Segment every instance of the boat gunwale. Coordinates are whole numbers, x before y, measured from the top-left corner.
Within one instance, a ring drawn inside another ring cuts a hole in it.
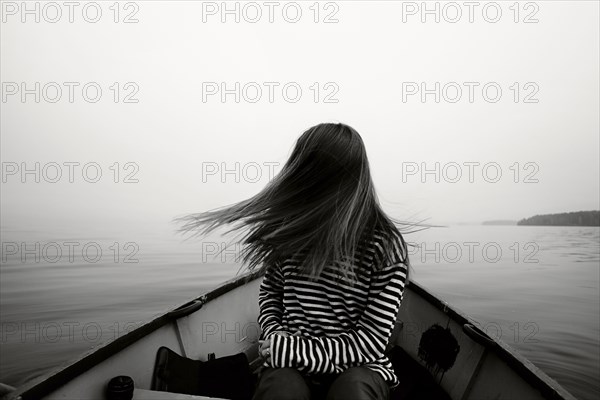
[[[22,399],[37,399],[49,394],[69,381],[86,372],[101,362],[116,354],[142,338],[177,319],[193,313],[201,309],[204,304],[221,296],[262,276],[264,272],[258,271],[251,271],[226,281],[217,287],[203,294],[185,302],[162,314],[157,316],[122,336],[106,342],[86,352],[67,364],[58,367],[18,388],[14,391],[4,396],[1,400]],[[530,361],[511,347],[500,340],[489,336],[478,327],[471,325],[477,332],[494,342],[492,346],[480,344],[497,355],[511,367],[520,376],[537,389],[546,399],[555,399],[578,400],[557,382],[537,367]],[[445,302],[423,286],[410,280],[406,287],[411,290],[462,326],[476,322],[466,314]],[[196,302],[197,306],[191,307]]]

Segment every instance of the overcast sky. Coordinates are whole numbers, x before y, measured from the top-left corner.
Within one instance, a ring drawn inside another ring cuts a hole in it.
[[[423,13],[421,2],[365,1],[312,2],[228,3],[233,14],[223,13],[221,2],[177,2],[137,1],[111,8],[113,2],[79,3],[73,8],[28,2],[32,14],[23,11],[21,2],[2,2],[1,49],[2,101],[1,105],[2,225],[14,228],[45,224],[70,226],[78,223],[158,221],[239,201],[257,193],[286,160],[299,134],[317,122],[343,122],[355,127],[364,139],[381,203],[394,217],[436,223],[478,222],[495,219],[519,219],[537,214],[599,209],[599,7],[596,1],[498,3],[481,2],[473,9],[459,3],[428,2],[433,14]],[[23,167],[35,171],[39,162],[39,172],[22,175]],[[239,173],[222,174],[224,168],[234,171],[238,162]]]

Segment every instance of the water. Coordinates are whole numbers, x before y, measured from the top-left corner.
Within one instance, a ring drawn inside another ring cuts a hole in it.
[[[136,225],[118,231],[100,227],[92,234],[83,235],[76,230],[59,232],[55,229],[24,231],[9,227],[2,228],[3,248],[0,285],[1,336],[0,341],[0,382],[17,386],[73,358],[104,341],[120,335],[147,320],[235,276],[239,267],[234,253],[213,257],[221,244],[217,241],[183,241],[168,223],[144,226]],[[596,399],[600,396],[599,311],[600,230],[596,228],[569,227],[473,226],[453,226],[446,228],[435,228],[405,236],[407,240],[421,247],[411,247],[412,278],[476,320],[490,335],[498,337],[521,353],[580,399]],[[103,254],[96,256],[98,248]]]

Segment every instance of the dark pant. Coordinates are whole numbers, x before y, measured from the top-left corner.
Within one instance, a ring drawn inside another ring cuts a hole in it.
[[[253,400],[315,400],[319,399],[334,400],[389,400],[389,386],[379,374],[365,367],[352,367],[338,375],[324,376],[317,378],[305,377],[297,370],[290,368],[267,368],[263,370],[254,395]]]

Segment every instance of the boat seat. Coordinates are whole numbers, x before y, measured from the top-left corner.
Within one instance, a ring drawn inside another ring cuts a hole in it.
[[[400,381],[400,385],[391,392],[390,400],[419,400],[423,399],[434,400],[451,400],[449,396],[443,391],[426,368],[411,357],[400,346],[394,346],[386,353],[391,361],[395,371]],[[156,400],[161,399],[168,400],[172,399],[191,400],[197,400],[216,399],[208,397],[151,390],[145,390],[136,388],[134,394],[133,400]],[[255,377],[262,364],[262,360],[255,358],[250,363],[250,368]]]
[[[134,391],[134,395],[132,400],[210,400],[220,400],[216,398],[200,396],[191,395],[158,391],[148,390],[136,388]]]

